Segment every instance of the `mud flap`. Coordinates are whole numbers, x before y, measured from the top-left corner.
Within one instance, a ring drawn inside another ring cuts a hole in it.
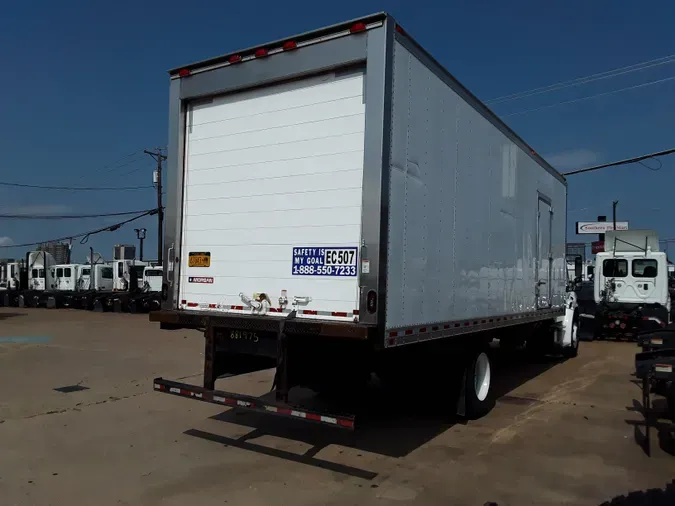
[[[456,413],[458,416],[465,417],[466,415],[466,373],[462,373],[460,383],[459,387],[460,387],[457,403],[456,409]]]
[[[287,336],[285,333],[285,326],[288,321],[295,318],[297,311],[293,309],[288,316],[280,321],[277,342],[277,365],[271,391],[276,389],[276,400],[282,402],[288,402],[288,396],[290,388],[288,384],[288,347]]]

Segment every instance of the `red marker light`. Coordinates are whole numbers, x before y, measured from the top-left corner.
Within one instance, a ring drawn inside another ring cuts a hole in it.
[[[191,75],[191,73],[189,69],[180,69],[178,73],[179,77],[186,77]]]
[[[268,54],[268,53],[267,49],[263,48],[260,48],[255,51],[255,57],[258,58],[262,58],[267,56]]]
[[[294,41],[288,41],[283,44],[282,49],[285,51],[293,50],[297,48],[297,43]]]
[[[363,23],[355,23],[350,29],[350,33],[355,34],[353,33],[358,33],[362,32],[366,30],[366,25]]]
[[[241,55],[233,55],[229,57],[228,62],[231,64],[237,63],[241,61],[242,59]]]

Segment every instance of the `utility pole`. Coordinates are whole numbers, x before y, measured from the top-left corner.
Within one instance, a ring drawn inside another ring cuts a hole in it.
[[[89,290],[96,290],[95,277],[94,260],[93,253],[94,255],[93,247],[90,247],[90,281]]]
[[[619,201],[618,200],[614,200],[612,204],[613,206],[613,230],[616,231],[617,224],[616,211],[617,206]]]
[[[164,218],[162,199],[162,162],[168,158],[162,154],[162,148],[157,148],[153,151],[144,150],[145,153],[153,157],[157,162],[157,167],[154,174],[153,181],[157,191],[157,205],[158,227],[158,241],[157,260],[159,264],[162,264],[163,258],[163,216]]]
[[[135,229],[135,231],[140,242],[140,250],[139,257],[140,261],[143,261],[143,251],[144,239],[146,238],[146,234],[147,230],[145,228],[141,228],[139,229]]]

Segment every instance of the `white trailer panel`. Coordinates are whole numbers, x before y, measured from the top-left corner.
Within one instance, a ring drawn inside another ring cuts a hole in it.
[[[393,51],[393,77],[388,220],[386,330],[474,318],[525,313],[533,310],[563,306],[565,295],[565,242],[566,186],[514,142],[400,42],[396,40]]]
[[[194,102],[188,105],[184,171],[179,308],[235,312],[244,310],[241,294],[252,299],[264,292],[276,307],[278,298],[286,291],[290,309],[294,297],[309,298],[299,308],[299,317],[318,317],[350,320],[358,306],[357,253],[361,237],[361,215],[364,145],[364,75],[362,70],[335,72]],[[351,252],[348,264],[329,268],[311,263],[326,254],[320,249]],[[200,252],[203,266],[196,266]]]

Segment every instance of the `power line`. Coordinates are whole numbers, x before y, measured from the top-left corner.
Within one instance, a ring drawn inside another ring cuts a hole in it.
[[[565,176],[573,175],[598,170],[604,168],[623,165],[633,163],[639,163],[643,160],[657,157],[658,156],[666,156],[675,153],[675,147],[664,151],[652,153],[618,161],[576,170],[564,173],[562,174]]]
[[[638,72],[653,67],[675,62],[675,54],[627,66],[574,79],[560,82],[545,86],[540,87],[495,98],[485,102],[486,104],[493,105],[521,99],[536,95],[557,91],[571,87],[577,86],[634,72]]]
[[[156,214],[159,209],[152,209],[143,213],[113,225],[100,228],[92,231],[70,235],[54,239],[44,240],[35,242],[2,246],[0,248],[13,248],[34,246],[46,243],[57,242],[81,238],[81,244],[85,244],[88,240],[90,236],[107,231],[116,231],[122,226],[146,216]]]
[[[98,214],[80,215],[39,215],[17,214],[0,214],[0,218],[7,219],[43,219],[47,220],[54,219],[76,219],[93,218],[119,216],[133,215],[150,211],[153,210],[136,210],[138,211],[133,211],[109,213]]]
[[[556,107],[563,105],[584,101],[604,96],[612,95],[618,93],[631,90],[645,87],[669,81],[675,80],[675,76],[657,80],[616,90],[592,95],[571,100],[564,101],[549,105],[512,113],[501,115],[502,118],[511,116],[520,115]]]
[[[128,154],[115,161],[103,166],[93,172],[99,172],[104,171],[111,172],[116,169],[124,167],[141,159],[138,155],[142,153],[141,150],[136,150]],[[76,179],[79,180],[86,178],[91,176],[91,172],[86,172]],[[127,160],[132,157],[135,157],[130,160]]]
[[[24,184],[16,183],[0,182],[0,186],[4,186],[26,188],[52,190],[82,191],[108,191],[131,190],[136,190],[154,188],[152,185],[119,187],[78,187],[56,186],[45,186]]]

